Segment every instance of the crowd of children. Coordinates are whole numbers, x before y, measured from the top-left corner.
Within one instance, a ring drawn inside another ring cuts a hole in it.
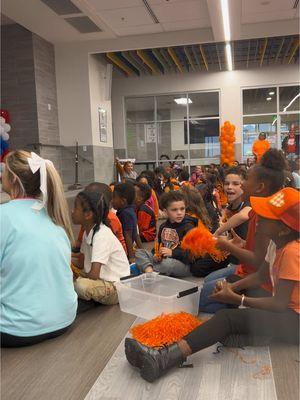
[[[270,148],[254,166],[196,166],[190,175],[187,168],[158,167],[153,171],[142,171],[138,176],[131,161],[123,165],[116,159],[116,166],[122,181],[109,185],[95,181],[77,194],[71,216],[73,223],[81,227],[78,239],[74,241],[67,206],[59,176],[51,162],[31,153],[16,150],[7,156],[2,181],[3,189],[11,196],[11,201],[1,206],[2,231],[1,236],[1,346],[19,346],[32,344],[64,333],[76,318],[77,299],[110,305],[119,303],[115,283],[132,273],[156,272],[170,276],[183,278],[192,274],[205,278],[200,298],[200,310],[217,314],[209,322],[203,324],[171,349],[174,354],[172,361],[166,363],[164,350],[154,353],[132,340],[126,341],[126,354],[129,362],[136,366],[136,357],[144,358],[151,367],[142,369],[141,375],[151,382],[163,373],[161,363],[166,366],[164,370],[183,361],[189,354],[236,334],[246,335],[249,341],[254,336],[271,336],[275,324],[289,323],[293,333],[285,333],[279,329],[275,335],[284,340],[294,341],[298,336],[296,325],[299,313],[299,274],[295,264],[299,257],[299,196],[295,183],[299,173],[299,160],[294,161],[289,174],[285,172],[288,166],[282,152]],[[182,240],[189,231],[198,226],[205,226],[214,236],[217,247],[227,253],[226,259],[218,262],[208,255],[197,259],[181,247]],[[260,325],[248,326],[254,319],[265,322]],[[247,310],[238,309],[239,305],[248,306]]]

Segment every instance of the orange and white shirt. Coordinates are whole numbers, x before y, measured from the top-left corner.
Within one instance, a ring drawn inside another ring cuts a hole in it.
[[[276,293],[276,286],[279,279],[294,281],[294,286],[291,294],[290,301],[288,307],[294,310],[295,312],[300,313],[300,267],[299,269],[300,261],[300,243],[299,239],[288,243],[285,247],[276,250],[276,256],[271,273],[271,280],[274,285],[273,292]]]

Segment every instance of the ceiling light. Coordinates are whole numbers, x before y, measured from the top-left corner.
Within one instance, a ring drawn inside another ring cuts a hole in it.
[[[275,93],[274,91],[271,91],[267,94],[272,95],[276,94]]]
[[[272,97],[267,97],[266,99],[267,101],[271,101],[272,99]]]
[[[189,98],[184,97],[180,98],[177,98],[173,100],[179,105],[186,105],[187,103],[191,104],[192,102],[193,101]]]
[[[291,101],[284,109],[283,112],[287,112],[286,111],[292,104],[300,95],[300,93],[298,93]]]
[[[231,37],[230,30],[229,13],[228,4],[228,0],[221,0],[221,6],[223,22],[224,36],[225,41],[230,41]]]
[[[231,71],[232,71],[233,68],[232,59],[231,46],[228,42],[225,46],[227,62],[228,70]]]

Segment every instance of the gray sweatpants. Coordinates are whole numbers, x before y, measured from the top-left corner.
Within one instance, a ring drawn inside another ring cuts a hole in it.
[[[182,262],[173,258],[163,258],[161,262],[153,262],[153,255],[150,251],[142,249],[137,249],[135,255],[135,261],[137,266],[141,272],[145,271],[146,267],[152,266],[154,271],[163,274],[170,276],[179,277],[183,277],[191,275],[190,272],[190,266],[185,264]]]

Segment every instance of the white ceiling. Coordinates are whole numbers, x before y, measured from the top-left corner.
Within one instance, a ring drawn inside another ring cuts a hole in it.
[[[115,39],[132,35],[144,35],[156,33],[164,33],[202,29],[212,32],[214,41],[223,41],[223,28],[220,10],[220,0],[148,0],[148,4],[160,23],[155,23],[144,4],[142,0],[70,0],[103,31],[81,34],[64,20],[65,15],[58,15],[47,6],[39,0],[2,0],[2,13],[11,19],[43,37],[47,40],[54,43]],[[234,40],[256,37],[259,23],[268,22],[268,36],[278,36],[284,34],[282,30],[277,32],[278,21],[297,21],[299,8],[293,10],[294,0],[229,0],[232,34]],[[260,37],[263,29],[260,26]],[[199,33],[199,43],[202,41]]]

